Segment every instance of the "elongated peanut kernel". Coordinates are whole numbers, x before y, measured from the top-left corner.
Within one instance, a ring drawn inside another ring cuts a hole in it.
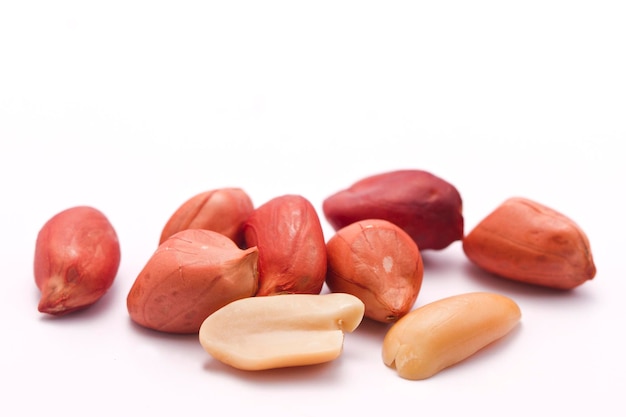
[[[502,295],[482,292],[477,292],[458,295],[442,299],[423,306],[412,311],[397,322],[388,330],[383,342],[383,362],[388,366],[395,368],[402,379],[419,380],[429,378],[444,369],[469,357],[484,347],[505,335],[514,328],[521,318],[521,312],[517,304],[511,299]]]
[[[236,368],[244,370],[256,370],[317,364],[331,361],[340,356],[343,348],[344,332],[351,332],[356,329],[362,320],[364,312],[364,305],[357,297],[342,293],[322,294],[287,294],[251,297],[232,302],[209,316],[203,323],[199,332],[199,339],[202,346],[210,355],[222,362]]]

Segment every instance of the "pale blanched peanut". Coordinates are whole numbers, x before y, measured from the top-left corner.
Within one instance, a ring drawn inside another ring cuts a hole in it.
[[[491,293],[478,292],[457,295],[436,301],[416,309],[402,318],[391,327],[384,338],[382,356],[385,364],[396,369],[400,377],[412,380],[419,380],[429,378],[444,369],[469,357],[484,347],[505,335],[515,327],[521,318],[521,312],[518,305],[511,299],[502,295]]]
[[[258,370],[316,364],[331,361],[339,357],[343,349],[344,332],[352,332],[361,323],[364,312],[364,305],[357,297],[345,293],[320,294],[287,294],[251,297],[235,301],[225,306],[206,318],[199,331],[199,339],[202,346],[209,354],[218,360],[233,367],[244,370]]]

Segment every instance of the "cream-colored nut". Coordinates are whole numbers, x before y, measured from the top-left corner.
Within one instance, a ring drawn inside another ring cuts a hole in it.
[[[361,323],[364,313],[364,304],[357,297],[342,293],[320,294],[285,294],[244,298],[230,303],[209,316],[202,324],[199,333],[199,339],[202,346],[209,354],[218,360],[233,367],[244,370],[259,370],[317,364],[331,361],[339,357],[343,349],[344,333],[353,331]]]
[[[521,312],[518,305],[511,299],[505,296],[493,293],[478,292],[457,295],[439,300],[415,309],[395,323],[388,331],[383,341],[383,363],[396,369],[400,377],[412,380],[419,380],[429,378],[444,369],[469,357],[484,347],[509,333],[521,319]]]

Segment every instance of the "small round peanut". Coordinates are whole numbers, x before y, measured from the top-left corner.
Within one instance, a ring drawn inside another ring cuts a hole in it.
[[[521,312],[518,305],[510,298],[498,294],[482,292],[476,292],[457,295],[439,300],[415,309],[395,323],[386,334],[383,343],[382,360],[387,366],[395,368],[401,378],[413,380],[420,380],[428,378],[449,367],[469,357],[484,347],[509,333],[521,319]]]
[[[389,221],[380,219],[368,219],[355,222],[338,230],[334,236],[330,238],[327,244],[328,265],[326,279],[326,284],[331,291],[348,293],[356,296],[365,303],[365,317],[384,323],[392,323],[410,311],[415,303],[421,288],[424,270],[421,254],[418,247],[411,237],[402,229]]]

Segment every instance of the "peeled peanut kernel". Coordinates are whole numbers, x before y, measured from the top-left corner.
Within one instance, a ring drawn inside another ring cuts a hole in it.
[[[566,216],[548,207],[528,199],[516,197],[507,199],[473,229],[463,240],[463,249],[468,259],[481,268],[498,276],[517,281],[562,290],[572,289],[595,277],[596,270],[588,238],[580,227]]]
[[[207,317],[200,327],[199,340],[205,351],[218,360],[235,368],[246,370],[259,370],[317,364],[331,361],[339,357],[343,349],[344,332],[351,332],[356,329],[362,320],[365,306],[358,298],[348,294],[333,293],[320,295],[308,294],[285,294],[245,298],[230,303]]]
[[[385,364],[395,369],[400,377],[411,380],[420,380],[428,378],[449,367],[469,357],[484,347],[509,333],[521,319],[521,312],[517,304],[510,298],[495,293],[475,292],[448,297],[425,305],[410,312],[393,325],[388,331],[383,341],[382,357]]]

